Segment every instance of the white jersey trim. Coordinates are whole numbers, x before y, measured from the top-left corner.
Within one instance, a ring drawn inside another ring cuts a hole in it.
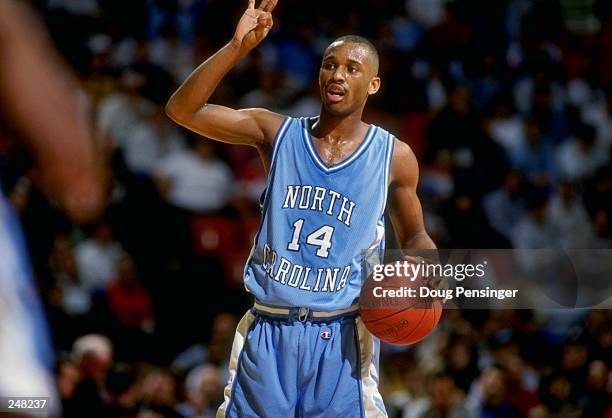
[[[383,400],[378,389],[378,383],[379,379],[376,361],[376,354],[375,337],[367,330],[360,316],[355,319],[355,331],[357,335],[359,348],[360,379],[362,402],[364,418],[387,418],[388,416],[384,406]]]
[[[308,127],[308,119],[306,118],[301,119],[302,125],[303,138],[307,148],[317,167],[328,174],[339,170],[349,165],[363,154],[374,137],[378,129],[378,127],[374,125],[370,125],[364,139],[363,140],[349,158],[337,164],[328,167],[321,159],[314,146],[311,133]]]
[[[240,358],[245,345],[248,332],[256,319],[254,314],[249,309],[239,323],[236,330],[229,361],[229,378],[227,384],[224,389],[224,403],[217,409],[216,418],[225,418],[228,411],[231,405],[233,392],[236,381],[237,370],[239,365]]]

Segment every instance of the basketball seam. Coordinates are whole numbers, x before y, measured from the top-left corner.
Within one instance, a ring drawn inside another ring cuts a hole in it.
[[[367,320],[363,320],[363,314],[362,317],[363,322],[368,323],[374,322],[382,320],[387,319],[399,313],[401,313],[407,310],[414,309],[414,306],[403,308],[396,308],[402,310],[393,313],[383,317],[378,317],[374,319]],[[431,309],[432,305],[431,302],[427,302],[427,305],[424,307],[420,307],[416,309],[422,309],[424,310]],[[386,309],[384,308],[376,308],[379,309]]]
[[[396,342],[407,338],[410,337],[422,323],[423,319],[428,311],[424,309],[423,310],[422,315],[420,319],[416,322],[416,325],[408,334],[401,337],[397,338],[392,341],[391,340],[388,342]]]

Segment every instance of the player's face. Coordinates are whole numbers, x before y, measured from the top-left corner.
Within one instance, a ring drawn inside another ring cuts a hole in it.
[[[325,52],[319,74],[320,93],[324,109],[331,114],[338,116],[344,116],[352,113],[364,106],[368,96],[377,92],[380,85],[380,80],[374,73],[374,59],[367,48],[358,44],[342,42],[338,42],[331,45]]]

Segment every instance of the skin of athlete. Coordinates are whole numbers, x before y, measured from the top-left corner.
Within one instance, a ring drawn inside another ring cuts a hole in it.
[[[257,149],[266,170],[269,170],[273,140],[285,116],[263,109],[234,109],[208,103],[209,99],[224,76],[247,54],[267,36],[273,25],[272,13],[278,0],[262,0],[257,8],[254,0],[249,0],[248,5],[237,26],[232,40],[204,62],[186,79],[166,104],[166,114],[177,123],[208,138],[228,143],[249,145]],[[319,73],[319,82],[322,105],[319,117],[312,127],[313,139],[317,151],[327,165],[337,164],[349,156],[359,145],[364,138],[369,126],[361,119],[368,97],[379,91],[381,80],[377,75],[378,63],[375,57],[364,44],[340,41],[331,44],[325,52]],[[389,192],[391,200],[389,214],[401,248],[412,249],[436,249],[435,245],[425,230],[421,205],[416,193],[419,173],[417,160],[409,146],[404,142],[396,140],[392,159]]]
[[[52,44],[41,23],[27,6],[27,2],[0,1],[0,124],[7,128],[30,150],[35,162],[31,177],[55,204],[59,206],[74,221],[82,223],[96,218],[104,208],[110,185],[107,159],[95,141],[92,128],[86,116],[79,106],[76,82],[54,50]]]

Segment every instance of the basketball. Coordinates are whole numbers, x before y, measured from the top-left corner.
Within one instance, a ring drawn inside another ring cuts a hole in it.
[[[394,271],[391,275],[385,274],[381,279],[380,275],[372,274],[368,277],[362,287],[360,298],[360,312],[362,320],[370,332],[385,342],[398,345],[406,345],[415,343],[423,339],[431,333],[440,320],[442,312],[442,300],[428,296],[426,278],[421,275],[414,277],[398,273],[397,264],[385,264],[385,272]]]

